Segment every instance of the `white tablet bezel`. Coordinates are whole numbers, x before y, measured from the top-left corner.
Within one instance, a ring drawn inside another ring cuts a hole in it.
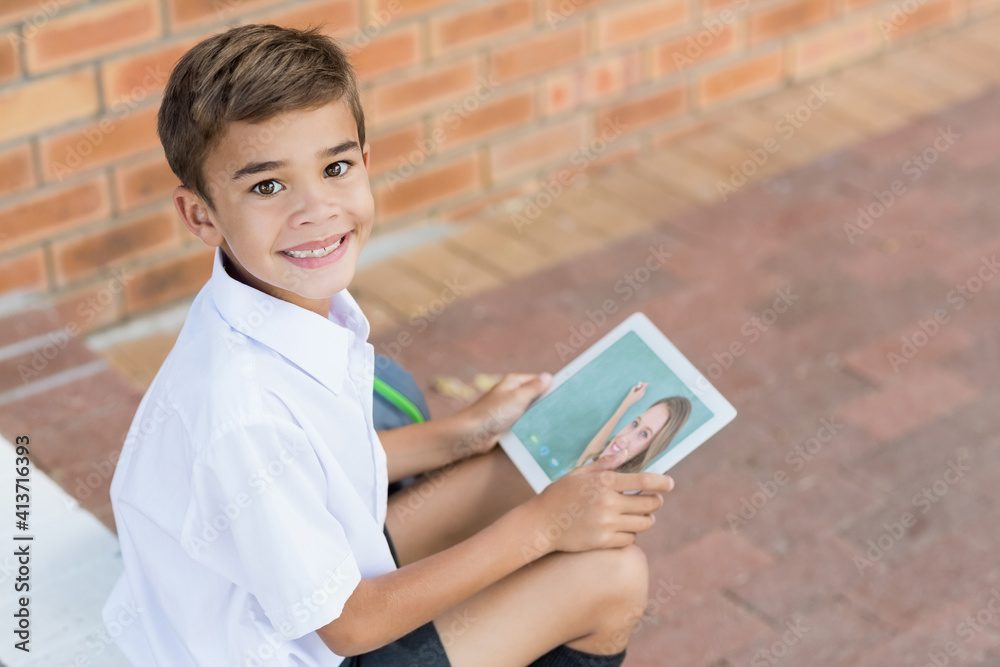
[[[712,413],[712,417],[642,472],[665,473],[737,416],[735,409],[643,313],[638,312],[631,315],[555,374],[549,388],[538,400],[545,397],[592,361],[628,332],[635,332],[640,338],[705,405]],[[500,444],[537,493],[553,482],[526,448],[524,444],[511,429],[498,436]]]

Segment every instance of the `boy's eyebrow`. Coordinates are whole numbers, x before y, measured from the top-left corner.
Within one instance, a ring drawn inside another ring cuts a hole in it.
[[[238,180],[246,176],[283,167],[287,165],[287,161],[267,161],[263,162],[252,162],[245,165],[234,173],[233,180]],[[362,151],[356,140],[347,140],[335,146],[323,149],[317,152],[317,157],[332,157],[353,150]]]

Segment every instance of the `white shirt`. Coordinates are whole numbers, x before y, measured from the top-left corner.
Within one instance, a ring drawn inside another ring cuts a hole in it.
[[[361,578],[375,577],[396,569],[383,533],[387,500],[387,459],[372,425],[374,349],[367,341],[369,323],[346,289],[333,297],[328,318],[267,295],[228,276],[217,249],[212,277],[195,298],[177,342],[140,403],[111,483],[111,498],[125,570],[102,610],[106,629],[132,663],[142,667],[186,667],[337,666],[343,661],[314,632],[338,617]]]

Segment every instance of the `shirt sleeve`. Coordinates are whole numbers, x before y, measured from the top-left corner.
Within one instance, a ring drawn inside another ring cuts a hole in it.
[[[191,493],[182,528],[181,545],[190,556],[253,594],[276,631],[288,639],[296,639],[335,620],[362,578],[342,525],[327,507],[328,488],[324,471],[304,431],[294,423],[262,416],[231,425],[217,431],[193,465]]]

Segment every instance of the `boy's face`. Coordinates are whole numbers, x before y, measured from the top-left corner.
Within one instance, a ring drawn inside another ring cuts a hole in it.
[[[230,125],[224,138],[210,153],[204,165],[207,187],[216,209],[211,211],[200,197],[182,186],[175,191],[175,202],[189,229],[210,246],[221,246],[226,255],[229,273],[235,278],[266,293],[327,316],[331,296],[347,287],[352,280],[361,249],[370,235],[374,214],[374,205],[368,178],[369,146],[359,147],[356,123],[345,100],[339,100],[313,110],[285,112],[262,123],[237,122]]]

